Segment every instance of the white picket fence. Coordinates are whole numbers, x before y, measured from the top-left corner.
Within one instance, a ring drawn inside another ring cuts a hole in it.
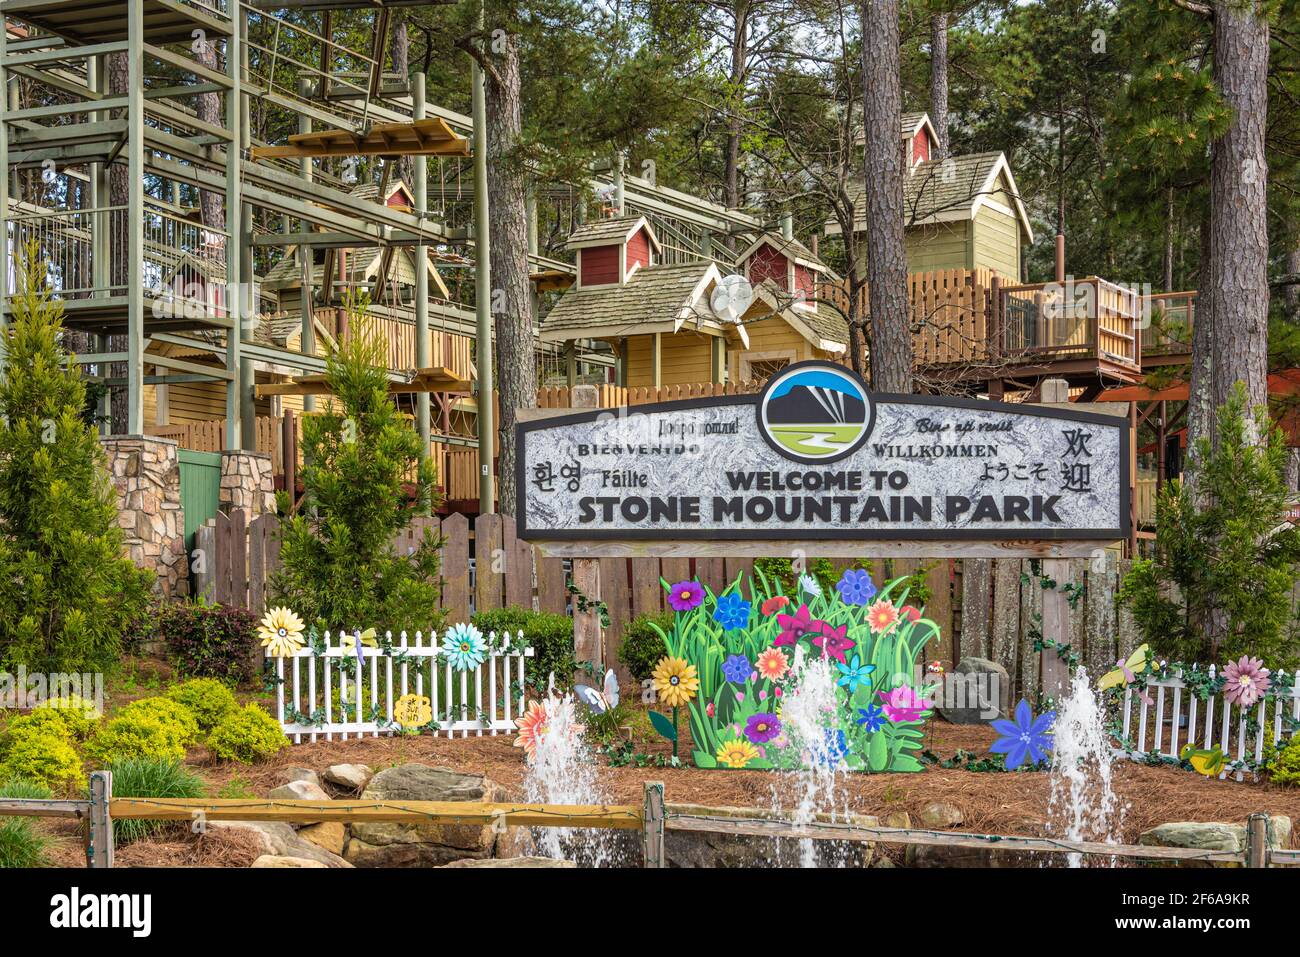
[[[457,670],[442,654],[437,633],[387,634],[392,651],[364,646],[361,658],[352,647],[342,647],[342,640],[359,632],[324,633],[324,652],[319,652],[306,645],[292,657],[274,657],[277,680],[277,717],[285,734],[295,743],[393,734],[400,729],[393,722],[395,703],[407,693],[429,697],[437,734],[469,736],[515,731],[515,719],[525,708],[525,662],[535,651],[526,645],[522,631],[513,636],[487,633],[487,658],[474,670]]]
[[[1134,747],[1115,749],[1118,755],[1132,757],[1153,753],[1176,759],[1181,748],[1190,743],[1199,749],[1221,748],[1226,760],[1223,776],[1235,771],[1239,780],[1244,770],[1251,769],[1263,760],[1267,739],[1266,731],[1271,725],[1274,740],[1279,741],[1286,735],[1283,716],[1288,710],[1292,719],[1300,719],[1300,670],[1295,673],[1296,681],[1285,695],[1262,700],[1249,708],[1241,708],[1212,695],[1203,700],[1182,680],[1182,671],[1167,678],[1150,681],[1146,688],[1151,703],[1142,700],[1132,688],[1127,688],[1124,695],[1122,737]],[[1212,680],[1217,672],[1212,664],[1207,673]]]

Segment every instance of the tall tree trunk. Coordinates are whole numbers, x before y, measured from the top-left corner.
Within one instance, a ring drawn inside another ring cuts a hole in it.
[[[1284,287],[1284,299],[1286,315],[1293,322],[1300,322],[1300,285],[1294,282]],[[1300,276],[1300,249],[1292,249],[1286,255],[1284,268],[1289,277]]]
[[[130,270],[140,266],[128,262],[127,251],[128,247],[127,224],[125,207],[129,204],[130,172],[124,159],[109,165],[109,204],[117,209],[110,214],[110,282],[115,289],[125,287],[130,280]],[[114,53],[106,55],[107,88],[109,96],[125,96],[129,86],[129,59],[126,53]],[[129,427],[129,407],[127,387],[115,386],[110,389],[110,431],[114,434],[126,434]],[[108,336],[108,350],[118,352],[127,350],[128,341],[125,335]],[[122,379],[127,376],[126,363],[110,363],[109,368],[110,377]]]
[[[724,204],[729,207],[739,207],[741,203],[739,180],[740,144],[743,125],[742,113],[744,102],[743,86],[746,73],[750,8],[748,0],[736,0],[734,7],[735,30],[732,39],[732,62],[729,77],[732,99],[728,112],[724,178]]]
[[[518,50],[514,36],[509,35],[496,54],[489,43],[484,53],[491,69],[486,70],[487,182],[491,212],[490,252],[499,410],[499,444],[498,499],[501,512],[513,515],[515,503],[515,439],[516,409],[536,407],[537,383],[532,292],[527,259],[528,231],[526,208],[527,175],[519,151],[521,136],[520,74]]]
[[[390,38],[389,45],[393,72],[409,81],[409,53],[410,47],[406,19],[399,9],[392,11],[390,25]],[[409,187],[413,180],[412,158],[408,155],[401,155],[398,160],[397,172],[399,179]]]
[[[1213,405],[1212,388],[1215,359],[1215,327],[1213,297],[1207,292],[1214,286],[1213,271],[1211,214],[1208,210],[1202,214],[1200,230],[1200,267],[1197,278],[1198,298],[1192,326],[1192,352],[1187,420],[1188,436],[1187,447],[1189,458],[1194,455],[1200,438],[1210,437]]]
[[[1209,290],[1214,320],[1214,357],[1211,396],[1214,407],[1223,404],[1238,381],[1244,383],[1249,404],[1263,404],[1267,397],[1268,258],[1265,135],[1268,93],[1269,25],[1256,0],[1219,0],[1215,5],[1214,74],[1222,95],[1233,115],[1226,134],[1215,144],[1211,174],[1211,237],[1212,283]]]
[[[898,0],[862,0],[863,46],[867,258],[871,331],[870,360],[872,387],[878,391],[904,393],[911,392],[913,353],[907,285],[907,265],[904,234],[903,151],[899,138],[901,103],[899,12]]]
[[[1163,289],[1167,292],[1174,292],[1174,259],[1175,225],[1174,217],[1175,203],[1174,188],[1171,186],[1166,188],[1165,229],[1163,260]]]
[[[930,118],[935,130],[936,140],[931,154],[933,159],[945,159],[950,153],[948,110],[948,13],[937,13],[931,17],[931,53]]]
[[[223,195],[209,190],[199,190],[199,201],[201,218],[204,225],[212,229],[224,231],[226,227],[226,220]],[[224,128],[226,124],[222,114],[221,106],[222,98],[220,94],[213,92],[201,94],[196,98],[196,112],[198,119],[209,124]],[[196,58],[199,63],[213,70],[218,70],[218,61],[215,43],[208,41],[201,43]],[[234,244],[228,244],[232,250]]]

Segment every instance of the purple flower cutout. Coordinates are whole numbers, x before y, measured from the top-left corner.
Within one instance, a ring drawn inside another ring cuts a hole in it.
[[[1015,708],[1015,720],[998,719],[991,722],[992,727],[1002,735],[990,748],[991,753],[1005,754],[1007,770],[1014,770],[1026,762],[1037,764],[1046,760],[1053,747],[1052,730],[1056,716],[1054,711],[1047,712],[1035,719],[1027,702],[1022,699]]]
[[[744,731],[745,737],[754,744],[764,744],[776,738],[781,733],[781,725],[777,716],[772,713],[760,713],[749,716]]]
[[[869,571],[860,569],[846,569],[836,587],[842,599],[846,604],[857,605],[867,605],[878,592]]]
[[[689,611],[701,605],[704,599],[704,588],[696,581],[681,581],[671,586],[667,598],[668,603],[674,611]]]
[[[746,681],[753,669],[748,659],[742,655],[733,655],[726,659],[722,666],[724,677],[730,682],[736,684],[742,684]]]

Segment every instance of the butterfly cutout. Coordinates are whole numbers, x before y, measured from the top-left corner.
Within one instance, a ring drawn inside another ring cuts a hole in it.
[[[574,689],[576,696],[590,709],[597,714],[604,714],[614,710],[619,704],[619,685],[615,672],[611,669],[605,673],[603,684],[603,691],[599,691],[589,686],[578,684]]]
[[[1097,685],[1098,689],[1102,691],[1132,682],[1136,674],[1147,669],[1149,646],[1144,644],[1138,648],[1126,659],[1117,660],[1115,668],[1102,676]]]

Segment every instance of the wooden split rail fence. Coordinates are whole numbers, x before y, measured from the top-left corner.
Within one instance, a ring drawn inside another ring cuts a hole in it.
[[[953,847],[1012,852],[1099,856],[1113,859],[1175,864],[1227,863],[1259,868],[1300,864],[1300,851],[1270,847],[1268,814],[1253,813],[1248,820],[1246,849],[1240,852],[1117,844],[1012,835],[997,835],[872,826],[820,816],[810,822],[797,821],[760,809],[722,809],[666,803],[663,783],[645,782],[642,805],[566,805],[509,803],[349,800],[312,801],[199,798],[113,797],[111,771],[97,771],[91,775],[89,800],[0,799],[0,816],[65,817],[84,820],[87,863],[90,868],[112,868],[114,855],[113,820],[156,820],[185,822],[198,831],[208,821],[250,821],[302,823],[402,823],[582,828],[641,832],[643,866],[657,868],[667,867],[666,834],[672,830],[770,838]]]

